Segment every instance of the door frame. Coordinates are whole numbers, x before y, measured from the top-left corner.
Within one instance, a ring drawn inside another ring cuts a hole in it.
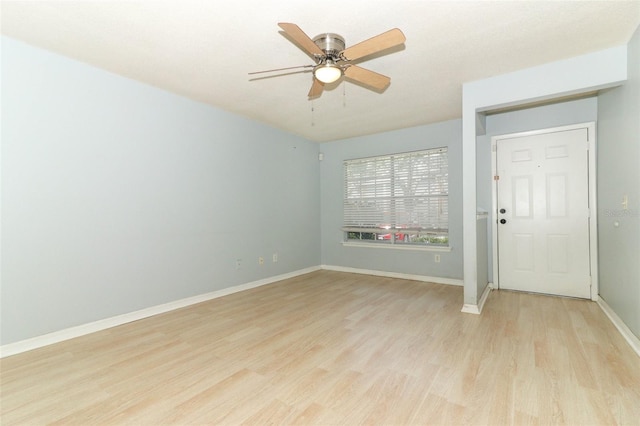
[[[591,288],[591,300],[597,301],[599,293],[598,274],[597,216],[596,179],[596,126],[595,122],[582,123],[536,130],[491,136],[492,206],[492,221],[493,287],[499,289],[499,265],[498,228],[497,224],[498,208],[497,180],[494,179],[497,174],[497,142],[502,139],[510,139],[527,136],[532,136],[549,133],[587,128],[588,142],[588,173],[589,223],[589,241]]]

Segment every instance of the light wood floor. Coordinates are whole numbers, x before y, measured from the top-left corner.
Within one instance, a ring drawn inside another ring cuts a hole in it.
[[[326,271],[320,271],[7,358],[1,360],[1,421],[2,425],[43,424],[79,425],[160,424],[378,424],[393,425],[416,424],[567,424],[640,425],[640,361],[594,302],[500,291],[492,292],[481,316],[460,313],[463,299],[460,287]]]

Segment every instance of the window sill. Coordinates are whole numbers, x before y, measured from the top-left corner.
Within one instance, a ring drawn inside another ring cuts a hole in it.
[[[373,243],[342,242],[341,244],[346,247],[355,247],[366,248],[383,249],[406,250],[418,251],[441,252],[451,252],[452,248],[449,246],[421,246],[413,245],[395,244]]]

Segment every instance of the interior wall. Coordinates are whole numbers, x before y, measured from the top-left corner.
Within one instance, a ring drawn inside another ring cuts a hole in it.
[[[318,145],[267,126],[3,37],[2,42],[2,141],[1,344],[6,344],[156,305],[318,265],[320,257],[320,209]],[[258,256],[265,257],[265,265],[258,265]],[[272,262],[272,253],[278,253],[278,263]]]
[[[461,135],[461,119],[449,121],[327,143],[321,145],[320,149],[325,156],[321,164],[321,222],[322,264],[327,265],[405,274],[456,279],[462,279],[462,190]],[[441,260],[439,264],[434,261],[434,252],[385,248],[371,248],[347,246],[343,245],[344,236],[341,230],[343,219],[344,174],[343,167],[344,160],[440,147],[448,146],[449,172],[449,223],[451,252],[438,252]]]
[[[494,184],[491,167],[491,138],[500,135],[537,130],[561,126],[597,121],[597,96],[582,99],[557,103],[496,114],[486,116],[486,134],[477,137],[477,204],[479,208],[489,212],[488,229],[489,236],[488,265],[489,281],[493,283],[493,242],[491,237],[496,219],[495,213],[492,209],[492,189]]]
[[[635,33],[628,45],[628,79],[625,85],[600,93],[598,103],[598,155],[597,159],[598,179],[598,211],[599,277],[600,295],[639,339],[640,336],[640,155],[640,27]],[[626,207],[621,203],[626,195],[628,202]]]

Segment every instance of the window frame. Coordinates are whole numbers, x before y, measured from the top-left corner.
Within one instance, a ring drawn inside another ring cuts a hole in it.
[[[341,229],[343,233],[343,245],[352,246],[446,251],[450,251],[449,238],[449,163],[448,158],[449,150],[447,146],[427,149],[343,160],[343,223]],[[358,233],[360,238],[349,237]],[[404,206],[398,210],[398,204]]]

